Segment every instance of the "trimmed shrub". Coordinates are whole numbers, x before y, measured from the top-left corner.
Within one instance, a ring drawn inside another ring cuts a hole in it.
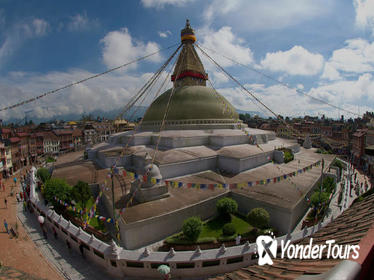
[[[198,238],[202,230],[202,226],[203,224],[200,218],[198,217],[191,217],[187,219],[186,219],[182,227],[182,231],[185,237],[191,241],[196,241]]]
[[[270,216],[268,212],[265,209],[261,208],[254,208],[248,213],[247,217],[248,221],[252,226],[263,229],[264,228],[266,228],[269,224]]]
[[[228,223],[223,226],[222,231],[224,236],[231,236],[235,234],[236,232],[236,231],[235,227],[233,223]]]
[[[228,197],[220,199],[216,204],[216,207],[218,212],[220,216],[226,220],[230,221],[231,219],[231,214],[232,214],[236,213],[238,209],[238,205],[236,201],[230,198],[226,198]]]
[[[294,156],[291,150],[287,149],[285,150],[284,151],[284,163],[287,163],[293,160],[294,158]]]

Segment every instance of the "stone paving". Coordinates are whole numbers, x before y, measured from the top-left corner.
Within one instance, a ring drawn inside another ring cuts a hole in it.
[[[34,242],[46,259],[68,280],[81,280],[85,279],[88,280],[117,279],[117,278],[108,275],[104,269],[92,263],[85,259],[77,252],[73,250],[69,251],[64,242],[60,239],[55,239],[50,229],[48,232],[47,241],[43,236],[42,232],[35,215],[23,211],[21,203],[18,206],[18,219],[21,221],[29,236]],[[23,280],[28,278],[19,278]]]

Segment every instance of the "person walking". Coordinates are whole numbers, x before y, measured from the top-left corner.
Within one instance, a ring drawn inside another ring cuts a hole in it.
[[[7,208],[7,199],[5,197],[4,200],[5,208]]]
[[[79,247],[80,252],[83,258],[85,258],[84,253],[84,248],[82,244],[80,244]]]
[[[7,233],[8,234],[9,234],[8,225],[7,221],[6,220],[5,218],[3,224],[4,222],[4,226]]]
[[[56,231],[54,227],[52,227],[54,237],[56,238],[54,239],[58,239],[58,236]]]
[[[71,246],[69,241],[68,240],[67,238],[66,240],[66,244],[70,254],[71,251]]]

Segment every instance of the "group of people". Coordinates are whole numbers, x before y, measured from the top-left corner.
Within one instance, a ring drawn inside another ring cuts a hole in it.
[[[350,184],[350,188],[349,191],[351,197],[352,195],[352,190],[354,190],[356,195],[357,196],[358,196],[368,191],[371,187],[368,182],[368,178],[364,175],[364,182],[360,181],[358,177],[358,170],[355,169],[352,165],[348,167],[349,169],[349,173],[347,174],[353,174],[348,178]]]
[[[24,186],[23,186],[26,181],[26,174],[24,175],[20,174],[21,191],[16,193],[16,198],[17,202],[23,202],[24,206],[24,210],[26,208],[27,204],[26,199],[27,201],[27,195],[25,191],[24,190]],[[6,188],[4,180],[0,180],[0,186],[2,190],[4,193],[4,200],[3,198],[4,204],[4,208],[7,209],[8,207],[8,201],[9,197],[6,194]],[[12,232],[9,224],[5,217],[3,223],[5,230],[8,234]],[[12,183],[11,187],[11,191],[10,196],[14,195],[13,194],[13,190],[17,185],[17,177],[13,177],[14,185]],[[26,173],[28,173],[27,170]]]

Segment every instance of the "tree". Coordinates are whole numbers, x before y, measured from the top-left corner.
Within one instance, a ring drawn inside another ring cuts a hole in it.
[[[197,241],[198,238],[202,230],[202,224],[203,226],[201,219],[198,217],[191,217],[187,219],[186,219],[182,227],[182,231],[185,237],[191,241]]]
[[[52,178],[48,180],[47,180],[45,184],[44,191],[44,195],[47,200],[52,202],[55,206],[58,205],[54,198],[56,197],[57,199],[70,202],[71,200],[71,196],[72,188],[64,179],[58,178]]]
[[[39,168],[36,175],[40,180],[44,183],[48,180],[50,179],[51,175],[48,169],[46,168]]]
[[[218,212],[220,216],[226,220],[231,220],[231,214],[232,214],[236,213],[238,209],[238,205],[236,201],[230,198],[225,197],[225,198],[220,199],[216,204],[216,207]]]
[[[268,212],[265,209],[261,208],[254,208],[248,213],[247,218],[249,223],[253,226],[260,228],[266,228],[269,224],[270,216]]]
[[[329,194],[327,192],[323,192],[322,191],[321,196],[319,191],[315,191],[312,195],[310,199],[312,207],[313,206],[318,208],[319,204],[322,203],[320,204],[326,203],[329,199]]]
[[[88,183],[82,181],[78,181],[78,183],[73,187],[72,192],[72,196],[75,201],[80,203],[83,210],[85,207],[86,203],[91,197],[91,192]]]

